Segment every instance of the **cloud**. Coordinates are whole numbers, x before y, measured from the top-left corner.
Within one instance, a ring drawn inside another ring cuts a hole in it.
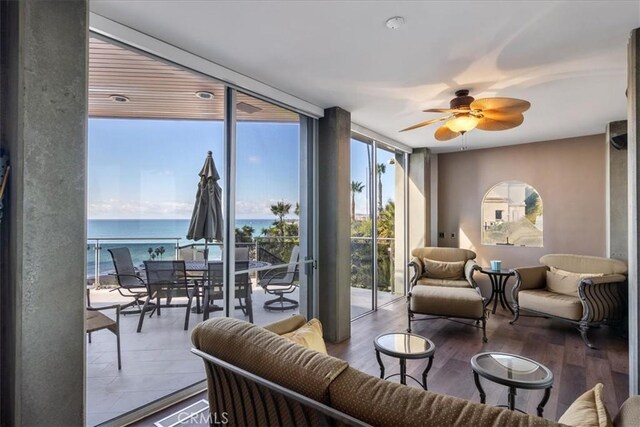
[[[88,208],[88,217],[95,219],[128,219],[133,218],[164,219],[187,218],[191,216],[193,208],[193,204],[182,202],[162,202],[138,200],[125,200],[109,199],[89,203]]]

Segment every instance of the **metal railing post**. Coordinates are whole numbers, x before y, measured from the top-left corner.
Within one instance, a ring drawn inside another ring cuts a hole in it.
[[[100,266],[99,268],[100,262],[100,243],[99,239],[96,239],[95,243],[94,252],[95,258],[94,260],[95,264],[94,269],[95,271],[94,286],[100,286]]]

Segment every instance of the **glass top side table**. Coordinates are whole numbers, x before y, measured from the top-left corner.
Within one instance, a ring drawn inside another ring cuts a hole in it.
[[[486,396],[479,380],[480,376],[493,382],[507,386],[509,390],[507,407],[511,410],[520,410],[515,407],[516,388],[527,389],[544,389],[545,393],[537,408],[537,415],[542,417],[543,409],[549,398],[554,379],[551,371],[545,366],[540,363],[525,357],[507,353],[493,352],[484,352],[471,357],[471,363],[476,385],[480,394],[481,403],[486,403]]]

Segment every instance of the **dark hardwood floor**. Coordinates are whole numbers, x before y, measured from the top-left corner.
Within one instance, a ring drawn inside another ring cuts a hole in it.
[[[489,318],[487,327],[488,343],[482,344],[481,330],[445,320],[430,320],[414,323],[413,332],[431,339],[437,347],[432,368],[427,379],[430,391],[447,394],[479,402],[479,395],[474,383],[469,359],[477,353],[490,350],[514,353],[528,357],[545,364],[554,373],[554,384],[549,402],[545,405],[544,418],[557,420],[571,403],[581,394],[599,382],[603,383],[605,401],[611,415],[615,416],[618,408],[628,396],[628,342],[606,327],[593,330],[590,334],[592,341],[599,349],[587,349],[575,328],[561,322],[544,318],[521,317],[515,325],[509,325],[510,316],[498,309],[497,313]],[[351,338],[339,344],[326,343],[331,355],[348,361],[351,366],[376,376],[380,374],[374,351],[373,340],[378,334],[406,330],[406,307],[403,299],[352,322]],[[519,390],[515,406],[533,415],[543,392]],[[507,391],[505,387],[483,380],[482,384],[487,394],[487,403],[492,405],[507,404]],[[179,403],[135,424],[137,426],[152,426],[154,422],[200,399],[206,398],[206,394],[202,393],[184,402]],[[419,378],[426,361],[407,361],[409,374]],[[387,374],[398,371],[398,360],[383,356]]]
[[[617,335],[607,326],[590,331],[591,342],[599,349],[590,349],[585,346],[578,332],[569,325],[556,320],[521,316],[514,326],[507,322],[512,318],[498,308],[498,312],[490,317],[487,326],[488,343],[482,343],[481,330],[445,320],[429,320],[413,323],[412,332],[430,338],[437,346],[433,364],[428,379],[429,390],[479,402],[479,395],[474,383],[470,363],[471,356],[483,351],[501,351],[522,355],[545,364],[554,374],[554,384],[549,402],[545,406],[544,417],[556,421],[571,403],[581,394],[599,382],[604,384],[605,403],[613,417],[619,407],[628,396],[628,347],[626,339]],[[407,330],[405,302],[401,300],[352,322],[351,339],[338,344],[328,344],[328,351],[332,355],[348,361],[351,366],[377,376],[379,371],[373,347],[373,339],[381,333]],[[535,414],[535,409],[543,395],[542,391],[518,390],[516,406],[531,414]],[[484,380],[482,384],[487,394],[487,404],[507,404],[507,388]],[[409,374],[419,378],[426,361],[407,361]],[[383,361],[387,370],[387,374],[398,371],[398,360],[383,356]]]

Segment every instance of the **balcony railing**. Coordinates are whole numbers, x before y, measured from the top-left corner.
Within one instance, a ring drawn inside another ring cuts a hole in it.
[[[194,249],[191,256],[204,251],[204,243],[184,243],[183,237],[154,237],[136,238],[114,237],[112,238],[89,238],[87,242],[87,280],[89,284],[100,284],[101,279],[115,271],[108,249],[125,246],[129,248],[135,266],[141,266],[145,260],[161,260],[188,259],[189,255],[185,255],[185,249]],[[249,242],[236,242],[237,247],[248,247],[250,259],[266,261],[273,265],[288,263],[292,247],[299,244],[299,238],[295,236],[280,237],[276,236],[256,236]],[[371,289],[372,277],[372,237],[351,237],[351,286]],[[378,238],[378,289],[387,290],[392,286],[394,270],[394,238]],[[209,260],[222,260],[222,243],[209,243]]]

